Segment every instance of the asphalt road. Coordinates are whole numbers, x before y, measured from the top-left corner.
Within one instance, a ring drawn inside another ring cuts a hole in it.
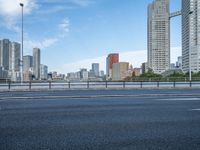
[[[27,150],[31,149],[54,150],[126,150],[200,150],[200,94],[199,90],[113,90],[82,90],[84,91],[72,90],[74,91],[24,92],[8,92],[0,93],[0,150]]]

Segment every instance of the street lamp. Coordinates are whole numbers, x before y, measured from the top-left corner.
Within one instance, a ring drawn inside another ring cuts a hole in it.
[[[22,56],[21,61],[21,83],[23,83],[23,20],[24,22],[23,18],[24,20],[23,15],[23,10],[24,4],[22,3],[20,3],[20,5],[22,9],[21,13],[22,11],[22,16],[21,20],[22,18],[21,22],[22,20],[21,28],[22,26],[21,33],[22,34],[21,36],[22,40],[21,38],[22,52],[21,58]]]

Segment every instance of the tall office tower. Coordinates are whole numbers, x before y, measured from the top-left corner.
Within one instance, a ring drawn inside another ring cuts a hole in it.
[[[119,61],[119,54],[117,53],[111,53],[113,54],[109,54],[106,60],[106,69],[107,73],[106,71],[106,77],[107,79],[111,79],[112,77],[112,71],[113,65],[114,63],[118,63]]]
[[[27,55],[25,56],[23,56],[23,69],[24,81],[28,81],[32,80],[33,68],[33,56]]]
[[[104,71],[102,69],[99,74],[100,77],[104,77]]]
[[[99,63],[93,63],[92,66],[92,70],[94,73],[95,77],[98,77],[99,75]]]
[[[40,78],[40,49],[38,48],[34,48],[33,51],[33,74],[36,80],[39,80]]]
[[[4,70],[9,70],[9,57],[10,45],[10,41],[8,39],[4,39],[0,41],[0,66],[4,68]]]
[[[40,67],[40,76],[41,80],[47,80],[48,78],[48,66],[41,64]]]
[[[176,67],[176,68],[181,69],[182,69],[182,56],[180,56],[177,58]]]
[[[148,70],[148,68],[147,63],[142,63],[141,68],[141,73],[143,74],[147,72]]]
[[[196,72],[200,71],[200,1],[198,0],[182,0],[182,68],[184,72],[188,72],[189,71],[189,67],[191,64],[191,70],[192,72]]]
[[[170,65],[170,23],[169,19],[170,15],[169,10],[169,0],[154,0],[148,7],[148,67],[152,69],[155,73],[161,73],[169,69]]]
[[[33,56],[27,55],[25,56],[23,56],[23,72],[26,72],[31,70],[29,69],[33,67]]]
[[[20,70],[20,59],[21,55],[20,50],[20,44],[16,42],[12,42],[10,45],[9,58],[9,70],[13,72],[19,72]]]
[[[89,76],[89,74],[87,70],[88,69],[83,68],[81,69],[80,70],[80,78],[83,80],[87,80]]]

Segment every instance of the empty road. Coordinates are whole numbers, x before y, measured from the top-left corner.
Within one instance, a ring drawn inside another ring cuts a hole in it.
[[[153,150],[157,149],[162,150],[196,150],[200,149],[200,94],[199,90],[183,90],[85,90],[57,91],[35,92],[4,92],[0,93],[0,150],[33,150],[37,149],[46,150],[148,150]]]

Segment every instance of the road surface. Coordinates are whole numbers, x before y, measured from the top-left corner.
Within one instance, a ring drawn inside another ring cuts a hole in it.
[[[27,92],[8,92],[0,93],[0,150],[33,150],[37,149],[48,150],[136,150],[153,150],[157,149],[162,150],[173,150],[177,149],[184,150],[196,150],[200,149],[200,90],[112,90],[74,90],[70,91],[65,91]]]

